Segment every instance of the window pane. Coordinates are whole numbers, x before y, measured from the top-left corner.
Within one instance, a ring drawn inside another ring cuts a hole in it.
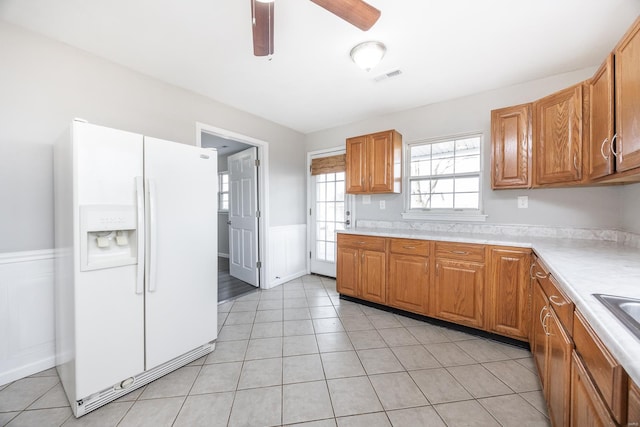
[[[326,224],[326,240],[329,241],[336,241],[335,230],[335,223],[329,222],[327,223]]]
[[[454,141],[446,141],[444,142],[435,143],[431,144],[432,150],[432,158],[447,157],[453,157],[454,149],[455,146]]]
[[[335,229],[338,231],[346,229],[344,227],[344,223],[342,222],[338,222],[336,223],[335,224]]]
[[[317,191],[316,200],[319,201],[325,201],[326,199],[326,185],[328,184],[322,183],[317,183],[316,188],[317,186]]]
[[[324,241],[326,236],[326,223],[322,222],[318,223],[317,224],[316,239]]]
[[[413,180],[410,182],[411,188],[411,194],[430,194],[431,192],[431,180]]]
[[[324,221],[326,218],[326,203],[322,202],[317,202],[316,205],[316,220],[319,221]]]
[[[326,187],[326,199],[327,201],[331,201],[335,200],[335,182],[327,182]]]
[[[343,172],[339,172],[337,173],[336,174],[336,181],[344,181],[345,179],[345,173]]]
[[[344,201],[345,197],[345,185],[344,181],[337,181],[336,184],[335,201]]]
[[[431,200],[431,208],[440,208],[453,209],[454,205],[453,204],[453,193],[433,193]]]
[[[322,182],[325,182],[326,178],[326,175],[324,174],[318,174],[320,175],[316,175],[316,182],[318,183]]]
[[[413,209],[429,209],[430,207],[430,196],[428,195],[411,195],[411,199],[410,208]]]
[[[317,241],[316,248],[316,258],[319,260],[326,260],[326,243],[323,241]]]
[[[456,156],[460,156],[471,155],[475,154],[478,155],[480,154],[480,140],[477,136],[472,138],[464,139],[460,140],[456,140],[455,144]]]
[[[457,193],[455,196],[455,209],[479,209],[479,193]]]
[[[335,203],[333,202],[330,202],[326,203],[326,221],[335,221]]]
[[[454,157],[448,157],[446,158],[434,158],[432,165],[432,175],[454,174]]]
[[[454,180],[450,178],[446,179],[435,179],[431,180],[431,192],[433,193],[437,192],[438,193],[447,193],[455,191],[453,186]]]
[[[326,260],[330,262],[334,262],[335,260],[335,243],[329,242],[327,243],[326,244]]]
[[[463,178],[455,178],[455,192],[479,192],[479,177],[467,177]]]
[[[480,159],[479,155],[475,155],[471,156],[465,156],[456,158],[455,165],[455,169],[456,173],[479,172],[480,168]]]

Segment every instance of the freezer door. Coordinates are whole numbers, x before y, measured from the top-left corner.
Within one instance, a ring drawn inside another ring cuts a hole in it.
[[[150,369],[217,338],[217,152],[186,145],[144,137],[144,161],[147,198],[147,260],[145,308],[146,369]]]
[[[138,256],[136,211],[144,208],[136,191],[136,177],[143,177],[143,139],[141,135],[75,121],[73,125],[74,177],[74,255],[76,268],[72,294],[59,293],[58,297],[72,299],[73,311],[66,304],[57,306],[61,316],[75,316],[73,321],[61,323],[70,330],[63,334],[75,342],[75,361],[73,354],[61,355],[60,363],[76,368],[66,370],[75,373],[75,385],[71,376],[62,378],[66,391],[75,389],[74,401],[108,387],[144,370],[144,295],[137,287],[138,272],[143,270],[144,256]],[[82,261],[102,258],[122,261],[94,265],[89,269],[82,269]],[[127,239],[118,238],[117,229],[127,229]],[[58,292],[66,285],[60,282]]]

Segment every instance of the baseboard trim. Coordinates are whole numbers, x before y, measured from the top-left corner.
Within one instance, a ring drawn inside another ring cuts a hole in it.
[[[3,385],[51,368],[55,367],[55,356],[51,355],[34,362],[24,365],[12,370],[0,373],[0,385]]]
[[[307,274],[306,270],[302,270],[284,277],[276,278],[270,283],[266,289],[268,289],[282,284],[306,275]]]

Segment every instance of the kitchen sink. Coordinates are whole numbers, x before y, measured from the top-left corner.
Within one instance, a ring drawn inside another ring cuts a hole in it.
[[[600,294],[592,294],[597,299],[632,332],[640,339],[640,300],[636,299],[610,295]]]

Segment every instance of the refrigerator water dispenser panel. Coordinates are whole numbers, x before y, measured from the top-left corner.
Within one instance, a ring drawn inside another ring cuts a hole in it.
[[[85,271],[137,264],[137,235],[136,210],[135,206],[94,205],[80,206],[80,258],[81,263],[80,270]]]

